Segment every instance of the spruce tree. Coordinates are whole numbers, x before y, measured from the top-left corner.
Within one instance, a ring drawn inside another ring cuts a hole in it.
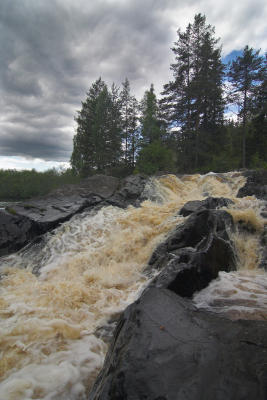
[[[267,146],[267,53],[265,53],[260,71],[260,83],[258,87],[256,87],[255,96],[252,101],[253,111],[253,116],[251,122],[249,126],[249,136],[247,142],[247,155],[249,159],[249,167],[253,168],[256,167],[263,167],[267,168],[267,156],[266,152]]]
[[[154,90],[153,84],[152,83],[149,90],[145,92],[144,96],[141,102],[140,133],[141,133],[140,150],[138,156],[136,167],[136,171],[148,174],[152,174],[158,171],[163,171],[172,172],[174,169],[174,161],[173,163],[174,156],[173,152],[168,148],[164,142],[166,142],[166,135],[164,122],[162,121],[157,99]]]
[[[93,83],[87,94],[86,100],[82,103],[82,107],[75,119],[77,123],[77,130],[73,140],[74,145],[71,160],[72,167],[75,172],[84,176],[97,171],[105,172],[107,168],[117,163],[121,154],[121,140],[120,111],[117,91],[113,85],[111,94],[108,90],[107,85],[100,77],[96,82]]]
[[[223,115],[224,103],[222,93],[222,81],[224,73],[224,69],[221,60],[221,48],[217,46],[219,40],[214,37],[214,29],[211,25],[207,25],[205,16],[197,14],[194,19],[193,24],[189,24],[184,32],[178,29],[178,39],[172,50],[175,56],[175,63],[171,64],[174,79],[164,86],[163,97],[161,101],[161,107],[165,115],[171,126],[176,125],[179,129],[177,136],[177,141],[179,148],[181,157],[186,159],[183,164],[194,166],[196,169],[201,163],[198,156],[205,152],[206,141],[215,140],[211,137],[206,140],[207,136],[216,131],[215,128],[223,123]],[[191,157],[194,152],[194,158]]]
[[[141,114],[140,121],[141,127],[142,145],[150,144],[155,141],[160,140],[163,133],[161,127],[161,122],[159,118],[159,109],[157,100],[156,96],[154,92],[154,87],[152,83],[150,89],[150,90],[146,91],[144,96],[141,102]]]
[[[263,58],[259,54],[259,50],[255,50],[246,46],[244,47],[242,55],[233,60],[229,67],[228,78],[231,84],[231,94],[230,92],[231,101],[239,107],[239,111],[238,115],[242,122],[242,165],[244,169],[246,166],[246,147],[247,125],[250,116],[253,112],[253,100],[261,82],[262,76],[262,70]]]
[[[138,103],[135,97],[131,95],[130,90],[130,84],[128,79],[126,78],[122,85],[122,90],[120,94],[121,113],[122,127],[122,135],[124,152],[124,156],[125,164],[129,167],[133,168],[135,164],[136,155],[138,146],[139,133],[138,126]]]
[[[139,147],[140,135],[140,130],[138,124],[138,120],[139,104],[135,97],[133,96],[132,96],[130,104],[129,126],[128,135],[129,138],[128,143],[128,162],[131,168],[134,168],[135,165]]]

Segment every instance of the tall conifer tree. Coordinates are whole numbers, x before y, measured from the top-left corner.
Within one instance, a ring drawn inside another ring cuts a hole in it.
[[[121,144],[120,107],[118,99],[118,92],[114,85],[111,94],[108,90],[107,85],[100,77],[96,82],[93,83],[87,94],[86,100],[82,103],[82,107],[75,119],[77,123],[77,130],[73,142],[74,146],[71,158],[71,164],[75,172],[83,175],[87,175],[92,172],[99,171],[105,171],[105,169],[117,163],[121,154]]]
[[[253,111],[253,105],[252,101],[262,80],[262,72],[263,58],[259,54],[259,50],[256,51],[248,46],[244,47],[242,55],[233,60],[229,68],[228,77],[232,85],[231,96],[232,102],[239,106],[239,116],[242,122],[242,165],[244,169],[246,166],[246,135],[248,118]]]
[[[150,90],[146,91],[144,96],[141,102],[141,115],[140,119],[141,127],[142,145],[149,144],[155,141],[160,140],[162,135],[161,122],[159,116],[159,109],[157,99],[154,90],[153,84],[151,84]]]
[[[222,93],[222,82],[224,71],[223,65],[221,61],[221,50],[218,46],[218,40],[214,36],[214,29],[211,25],[207,25],[205,16],[197,14],[194,19],[193,24],[189,24],[184,32],[178,30],[178,39],[172,50],[175,56],[175,63],[171,64],[171,69],[173,72],[174,80],[164,86],[163,97],[161,101],[161,107],[165,114],[166,118],[170,124],[174,124],[180,128],[178,141],[181,152],[187,159],[186,161],[187,165],[193,162],[196,169],[199,165],[199,154],[201,149],[205,143],[205,134],[213,132],[215,127],[223,122],[223,115],[224,103]],[[194,152],[194,159],[188,159],[189,152]]]
[[[139,138],[138,123],[138,103],[136,99],[130,92],[130,84],[128,79],[126,78],[122,85],[122,90],[120,94],[121,110],[122,129],[122,133],[124,152],[124,159],[127,166],[134,167],[137,150],[138,138]]]

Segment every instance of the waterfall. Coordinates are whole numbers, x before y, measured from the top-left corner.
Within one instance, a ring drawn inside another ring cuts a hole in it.
[[[248,232],[233,234],[232,239],[238,251],[238,272],[223,273],[205,289],[194,296],[196,306],[223,313],[228,306],[229,318],[238,318],[242,309],[247,318],[256,311],[259,318],[265,318],[267,273],[257,268],[260,249],[260,234],[265,223],[259,213],[264,203],[252,197],[237,199],[236,194],[246,181],[240,173],[210,174],[204,175],[187,175],[179,178],[171,174],[152,179],[146,184],[145,193],[148,199],[137,208],[130,206],[126,210],[110,206],[77,215],[44,237],[42,243],[24,249],[13,255],[1,258],[0,307],[1,326],[0,331],[0,400],[44,399],[48,400],[63,399],[86,399],[92,385],[103,364],[110,336],[116,323],[117,315],[136,299],[153,278],[143,272],[153,251],[178,224],[182,224],[186,219],[179,214],[179,210],[188,200],[202,200],[209,196],[232,198],[234,203],[228,210],[236,221],[243,221],[252,227]]]

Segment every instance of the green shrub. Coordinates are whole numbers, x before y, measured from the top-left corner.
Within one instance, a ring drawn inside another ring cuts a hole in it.
[[[13,170],[0,170],[0,200],[4,201],[7,200],[24,200],[36,196],[41,196],[46,194],[64,184],[77,183],[81,180],[79,176],[73,174],[71,169],[64,171],[58,171],[53,169],[43,172],[38,172],[34,170],[25,170],[21,171]],[[27,209],[27,204],[25,206]]]
[[[159,171],[169,172],[173,172],[175,168],[174,167],[174,156],[173,152],[169,149],[163,146],[161,142],[156,141],[146,146],[140,151],[136,166],[135,173],[144,173],[148,175],[154,174]]]

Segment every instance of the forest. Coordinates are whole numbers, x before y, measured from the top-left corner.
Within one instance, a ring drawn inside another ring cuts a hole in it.
[[[158,173],[205,173],[209,171],[222,172],[244,168],[252,169],[267,168],[267,53],[260,55],[260,49],[254,49],[246,45],[239,55],[226,64],[222,60],[222,47],[219,39],[215,35],[215,28],[207,23],[204,15],[198,13],[184,31],[177,29],[177,39],[172,48],[174,61],[170,66],[173,77],[171,81],[165,84],[159,99],[156,95],[153,83],[139,102],[132,93],[129,80],[125,78],[121,88],[113,83],[110,89],[101,77],[92,84],[80,109],[75,116],[77,127],[73,142],[73,149],[70,161],[71,168],[66,171],[49,170],[45,172],[29,171],[0,170],[0,200],[18,200],[44,194],[65,183],[76,183],[82,178],[99,173],[122,177],[135,173],[153,174]]]
[[[145,93],[140,103],[131,93],[130,82],[126,77],[121,89],[114,84],[109,89],[102,77],[95,81],[90,88],[80,110],[75,118],[77,125],[71,161],[73,172],[84,177],[97,172],[123,176],[133,172],[151,174],[158,172],[189,173],[213,171],[222,172],[243,168],[267,168],[266,150],[267,146],[267,103],[266,74],[267,53],[262,57],[259,50],[245,46],[241,54],[226,65],[222,61],[222,48],[215,36],[215,28],[206,23],[205,15],[196,14],[193,23],[189,23],[184,32],[179,29],[177,33],[177,39],[172,48],[174,60],[170,67],[173,75],[173,80],[165,84],[159,100],[157,99],[153,85]]]

